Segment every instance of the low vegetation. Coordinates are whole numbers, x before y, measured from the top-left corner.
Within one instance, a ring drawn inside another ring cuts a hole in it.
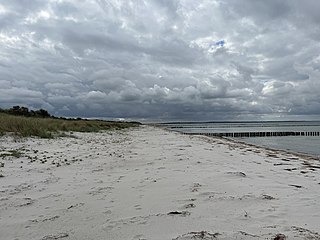
[[[8,152],[2,153],[0,153],[0,157],[3,159],[9,156],[16,157],[14,158],[19,158],[23,155],[22,154],[20,151],[16,150],[8,150]],[[1,164],[0,162],[0,166],[1,168]]]
[[[9,132],[14,134],[18,136],[26,137],[31,136],[37,136],[43,138],[51,138],[55,136],[64,136],[63,132],[68,132],[72,131],[77,132],[97,132],[103,130],[111,130],[122,129],[130,127],[135,127],[141,124],[137,122],[118,122],[114,121],[92,120],[81,119],[79,118],[75,119],[57,118],[50,115],[47,111],[42,109],[37,111],[32,111],[32,114],[27,114],[30,113],[27,108],[23,108],[22,114],[20,114],[21,107],[15,106],[15,111],[5,110],[0,110],[0,135]],[[39,114],[33,114],[37,112]]]

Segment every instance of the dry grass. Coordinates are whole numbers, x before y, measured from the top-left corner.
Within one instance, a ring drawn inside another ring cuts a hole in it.
[[[63,132],[73,131],[78,132],[97,132],[101,130],[109,130],[122,129],[130,127],[135,127],[139,125],[139,123],[132,122],[117,122],[97,120],[73,120],[50,118],[36,118],[30,117],[16,116],[0,113],[0,134],[5,134],[3,133],[10,132],[16,134],[16,135],[25,137],[30,136],[37,136],[43,138],[51,138],[60,133]]]

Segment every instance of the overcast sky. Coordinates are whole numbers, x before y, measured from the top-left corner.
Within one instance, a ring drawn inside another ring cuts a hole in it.
[[[0,107],[4,108],[19,105],[35,108],[45,108],[52,114],[59,116],[104,117],[114,117],[158,120],[213,120],[292,119],[320,119],[320,7],[320,1],[315,0],[113,0],[0,0]]]

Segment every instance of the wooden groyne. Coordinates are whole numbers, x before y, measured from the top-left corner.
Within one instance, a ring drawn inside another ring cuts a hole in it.
[[[182,134],[193,135],[203,135],[207,136],[224,137],[230,137],[234,138],[241,137],[272,137],[291,136],[320,136],[320,132],[299,131],[298,132],[294,131],[286,131],[284,132],[234,132],[214,133],[184,133]]]

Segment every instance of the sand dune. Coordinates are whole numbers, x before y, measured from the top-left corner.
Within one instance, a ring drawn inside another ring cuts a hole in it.
[[[284,152],[268,150],[219,139],[204,137],[183,135],[148,126],[122,131],[98,133],[74,133],[72,138],[46,139],[29,138],[17,140],[9,136],[0,138],[0,172],[4,176],[0,178],[0,240],[7,240],[96,239],[127,240],[149,239],[155,240],[174,239],[178,240],[197,239],[284,239],[283,235],[290,239],[320,239],[320,177],[319,172],[320,164],[318,160]],[[15,150],[22,155],[18,158],[11,156]]]

